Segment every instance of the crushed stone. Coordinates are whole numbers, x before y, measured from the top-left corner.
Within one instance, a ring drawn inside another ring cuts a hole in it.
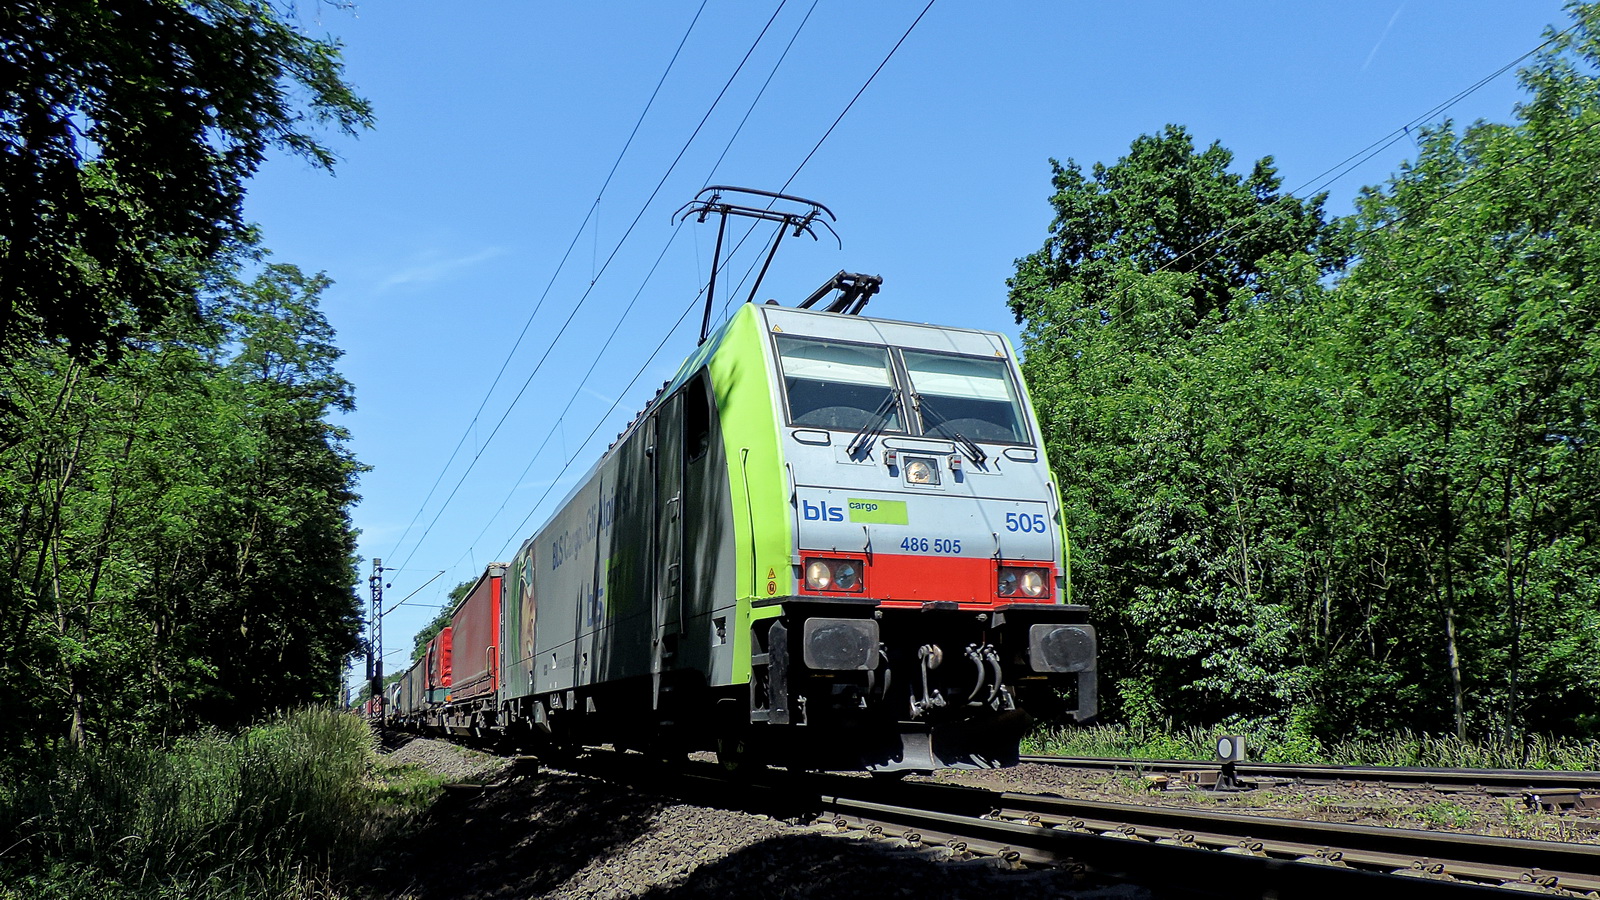
[[[787,900],[872,900],[952,898],[1143,900],[1160,896],[1133,885],[1086,882],[1066,870],[1038,868],[1009,871],[979,862],[957,863],[938,861],[925,851],[896,847],[892,841],[849,839],[805,822],[791,822],[734,810],[689,805],[661,795],[585,776],[501,766],[482,790],[445,792],[409,834],[385,847],[353,886],[368,900],[595,900],[757,897]],[[452,773],[487,773],[487,763],[445,742],[414,739],[390,751],[389,758]]]

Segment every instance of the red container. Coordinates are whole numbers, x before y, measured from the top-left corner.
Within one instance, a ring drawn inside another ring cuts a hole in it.
[[[501,600],[504,564],[491,564],[453,615],[451,630],[453,634],[451,700],[462,700],[493,694],[498,688],[498,659],[501,622]]]
[[[452,629],[447,626],[429,642],[427,653],[425,658],[428,700],[431,704],[446,701],[452,682]]]

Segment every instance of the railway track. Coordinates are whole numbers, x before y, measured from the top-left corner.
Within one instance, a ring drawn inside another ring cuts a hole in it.
[[[1506,888],[1554,893],[1600,891],[1600,846],[1316,822],[1219,812],[1077,800],[909,782],[886,790],[878,784],[819,797],[823,813],[839,828],[864,830],[906,843],[983,852],[1001,859],[1083,867],[1100,875],[1186,892],[1232,896],[1306,895],[1365,890],[1404,892],[1409,896],[1503,896]]]
[[[1600,771],[1513,770],[1507,769],[1446,769],[1417,767],[1335,766],[1292,764],[1237,763],[1234,772],[1243,781],[1287,781],[1303,783],[1366,783],[1397,787],[1423,788],[1441,791],[1474,791],[1505,794],[1600,793]],[[1125,758],[1090,758],[1030,755],[1020,758],[1023,763],[1083,769],[1151,773],[1201,772],[1213,776],[1223,768],[1220,763],[1173,760],[1149,760]]]
[[[998,867],[1032,864],[1067,867],[1088,877],[1124,881],[1151,887],[1166,896],[1317,896],[1368,891],[1417,897],[1505,897],[1507,889],[1569,896],[1600,891],[1600,846],[1500,837],[1308,821],[1226,812],[1079,800],[918,781],[890,782],[852,775],[770,772],[736,781],[725,779],[712,764],[692,764],[672,775],[657,767],[646,774],[616,758],[606,763],[587,762],[574,768],[678,796],[689,802],[735,808],[814,823],[823,829],[875,838],[939,859],[987,858]]]

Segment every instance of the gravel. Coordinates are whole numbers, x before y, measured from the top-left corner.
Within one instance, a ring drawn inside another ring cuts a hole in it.
[[[356,886],[368,898],[391,900],[479,900],[609,898],[869,898],[994,898],[1149,898],[1157,896],[1140,887],[1079,881],[1071,873],[1053,869],[1004,870],[985,860],[936,861],[924,850],[894,847],[889,841],[852,838],[831,829],[732,810],[687,805],[669,798],[580,775],[535,771],[441,742],[415,738],[388,753],[389,760],[422,765],[451,776],[492,778],[484,787],[447,790],[412,831],[389,846]]]
[[[388,846],[357,887],[370,900],[482,900],[652,898],[903,898],[1154,898],[1158,895],[1138,886],[1081,881],[1068,872],[1044,867],[1009,871],[988,860],[936,860],[928,849],[908,848],[819,825],[685,803],[661,795],[581,775],[539,769],[438,741],[410,738],[388,749],[387,759],[478,784],[450,787],[407,835]],[[1003,771],[939,771],[930,779],[992,789],[1393,826],[1595,841],[1598,834],[1573,825],[1585,820],[1528,811],[1517,798],[1359,786],[1270,785],[1242,794],[1220,795],[1188,790],[1180,782],[1161,792],[1139,776],[1023,764]]]
[[[511,759],[479,752],[447,742],[400,735],[386,736],[380,745],[385,760],[394,765],[413,765],[456,781],[488,781],[513,764]]]

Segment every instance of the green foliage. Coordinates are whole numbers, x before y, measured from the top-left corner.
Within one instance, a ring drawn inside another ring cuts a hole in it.
[[[6,146],[0,177],[0,357],[23,353],[36,341],[63,339],[77,361],[115,351],[139,330],[158,327],[174,314],[193,313],[196,276],[229,248],[248,243],[249,231],[240,216],[245,182],[274,146],[329,168],[334,158],[312,132],[325,124],[350,133],[371,123],[371,108],[344,84],[337,43],[304,34],[280,4],[267,0],[132,0],[116,3],[69,0],[16,0],[0,12],[0,145]]]
[[[1128,713],[1149,724],[1183,711],[1188,721],[1209,721],[1285,703],[1303,689],[1295,621],[1272,587],[1273,574],[1292,549],[1292,534],[1277,525],[1286,502],[1279,479],[1244,464],[1271,412],[1252,409],[1257,398],[1277,396],[1275,321],[1264,307],[1271,290],[1287,282],[1315,291],[1322,270],[1313,258],[1333,242],[1320,211],[1321,198],[1303,202],[1283,197],[1269,159],[1258,162],[1248,180],[1226,172],[1232,154],[1216,145],[1198,154],[1184,130],[1171,126],[1160,138],[1139,138],[1127,157],[1085,179],[1075,166],[1055,167],[1057,221],[1043,250],[1018,262],[1011,307],[1027,320],[1025,371],[1041,419],[1074,541],[1075,597],[1092,606],[1103,633],[1107,679],[1139,687],[1111,693],[1137,703]],[[1226,242],[1231,234],[1249,235],[1243,245]]]
[[[1244,735],[1250,759],[1264,762],[1367,766],[1506,769],[1517,768],[1581,771],[1600,770],[1600,742],[1535,734],[1511,743],[1498,734],[1479,740],[1464,740],[1451,735],[1434,735],[1405,731],[1382,736],[1324,742],[1294,729],[1258,724],[1218,729],[1178,728],[1168,723],[1159,726],[1109,725],[1039,729],[1024,740],[1024,752],[1075,757],[1213,761],[1214,737],[1224,733]]]
[[[1096,164],[1087,178],[1076,162],[1051,162],[1055,218],[1043,249],[1019,261],[1009,302],[1019,321],[1036,320],[1043,301],[1067,289],[1074,312],[1093,325],[1099,317],[1137,319],[1153,341],[1178,336],[1213,316],[1226,316],[1238,293],[1251,291],[1264,276],[1264,264],[1271,258],[1314,250],[1330,266],[1343,256],[1323,225],[1323,194],[1303,202],[1285,194],[1270,157],[1258,160],[1247,178],[1229,172],[1233,154],[1217,142],[1197,154],[1191,136],[1180,126],[1168,125],[1162,134],[1137,137],[1128,155],[1110,166]],[[1181,277],[1163,281],[1171,295],[1155,298],[1130,290],[1130,276],[1148,276],[1165,272]]]
[[[1483,735],[1520,746],[1531,732],[1593,736],[1600,717],[1600,445],[1593,393],[1600,376],[1600,214],[1589,196],[1600,166],[1600,5],[1573,6],[1579,27],[1557,39],[1521,75],[1530,96],[1511,125],[1442,126],[1424,134],[1420,155],[1385,186],[1366,189],[1349,221],[1325,222],[1320,198],[1286,199],[1267,159],[1240,176],[1219,144],[1198,153],[1181,127],[1135,140],[1127,156],[1086,176],[1076,164],[1053,164],[1055,218],[1043,249],[1018,261],[1009,304],[1025,326],[1025,367],[1074,540],[1074,594],[1101,626],[1106,716],[1143,729],[1159,723],[1261,730],[1284,759],[1314,757],[1342,737],[1389,734],[1404,728]]]
[[[358,717],[326,709],[308,709],[227,738],[213,732],[179,741],[169,750],[134,747],[61,748],[12,765],[0,783],[0,834],[11,848],[0,871],[6,884],[29,886],[28,896],[89,897],[143,897],[322,896],[329,873],[350,862],[371,843],[370,821],[377,798],[365,783],[374,764],[372,733]]]
[[[348,435],[327,416],[352,405],[349,385],[332,369],[339,355],[316,301],[328,280],[269,264],[248,284],[227,271],[214,276],[213,327],[199,329],[179,319],[141,337],[133,353],[89,367],[62,351],[38,348],[26,362],[0,371],[0,392],[13,399],[21,429],[10,445],[0,445],[0,696],[0,751],[40,746],[62,737],[80,743],[93,734],[175,734],[204,723],[233,727],[271,710],[339,698],[343,662],[356,649],[359,618],[350,513],[359,466],[343,446]]]
[[[1600,769],[1600,745],[1593,741],[1534,734],[1515,741],[1506,741],[1502,735],[1491,735],[1482,740],[1464,740],[1451,735],[1432,735],[1403,731],[1393,735],[1340,741],[1329,747],[1324,759],[1331,764],[1409,766],[1452,768],[1525,768],[1579,771]]]
[[[1323,743],[1314,732],[1314,724],[1308,710],[1301,708],[1293,711],[1288,725],[1276,739],[1264,741],[1260,750],[1262,761],[1270,763],[1299,764],[1315,764],[1328,757],[1328,753]]]
[[[1090,758],[1122,758],[1156,760],[1206,760],[1212,757],[1212,735],[1200,729],[1190,729],[1175,733],[1172,728],[1150,725],[1051,728],[1036,732],[1024,740],[1024,752]]]
[[[1474,817],[1472,810],[1460,804],[1450,801],[1438,801],[1427,805],[1417,812],[1417,817],[1430,826],[1437,828],[1465,828],[1472,824]]]

